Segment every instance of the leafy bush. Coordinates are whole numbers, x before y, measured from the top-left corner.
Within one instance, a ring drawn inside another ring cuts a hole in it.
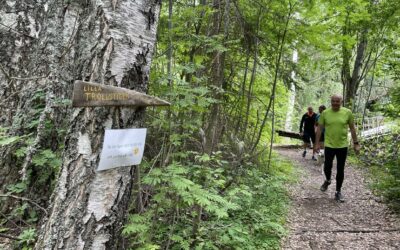
[[[369,166],[371,173],[371,177],[373,181],[372,186],[373,190],[378,194],[386,198],[394,209],[400,212],[400,159],[398,155],[400,151],[400,134],[394,133],[395,134],[384,136],[364,144],[364,150],[360,158],[363,164]]]
[[[143,178],[143,184],[147,185],[147,189],[153,190],[152,200],[151,204],[144,213],[131,214],[123,231],[124,235],[130,237],[132,249],[163,249],[167,248],[175,249],[279,249],[280,240],[286,233],[284,226],[288,203],[288,197],[284,184],[294,179],[291,164],[275,158],[269,172],[261,166],[248,165],[242,176],[236,182],[223,192],[221,190],[226,182],[224,171],[221,167],[211,168],[199,165],[183,166],[179,164],[173,164],[163,169],[153,169],[148,175]],[[207,156],[202,155],[197,158],[208,163],[220,160],[217,155]],[[196,176],[205,174],[206,178],[198,178]]]

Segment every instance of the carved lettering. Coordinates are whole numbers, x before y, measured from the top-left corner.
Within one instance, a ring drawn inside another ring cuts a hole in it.
[[[84,85],[83,88],[84,92],[98,92],[102,91],[102,88],[98,86],[96,86]]]
[[[104,85],[94,83],[79,81],[79,80],[74,83],[73,102],[73,107],[98,106],[167,106],[171,104],[158,98],[146,95],[147,94],[140,93],[133,90],[125,89],[117,87]]]
[[[129,98],[129,97],[128,93],[107,93],[89,92],[84,92],[86,102],[87,101],[113,101],[128,100]]]

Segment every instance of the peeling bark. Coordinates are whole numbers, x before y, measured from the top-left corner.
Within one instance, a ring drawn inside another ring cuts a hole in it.
[[[24,174],[37,150],[43,143],[45,122],[51,119],[55,121],[60,117],[64,117],[65,111],[61,110],[57,115],[53,114],[51,107],[52,100],[56,98],[62,99],[65,95],[57,76],[64,73],[56,69],[54,60],[58,54],[58,46],[62,45],[60,33],[64,31],[55,27],[55,22],[46,22],[50,17],[50,11],[54,11],[55,3],[49,5],[47,1],[5,1],[0,6],[0,115],[0,126],[9,128],[8,135],[13,136],[19,136],[31,134],[36,138],[33,144],[29,149],[24,162],[20,162],[14,154],[16,149],[22,146],[25,142],[0,147],[0,190],[4,191],[9,185],[18,181],[21,177],[20,173]],[[36,192],[32,189],[30,196],[40,197],[41,195],[46,196],[47,191]],[[46,97],[41,100],[35,97],[40,90]],[[27,124],[37,119],[39,124],[35,127],[31,127]],[[42,112],[37,115],[37,106],[45,106]],[[46,144],[57,144],[57,141],[53,142],[49,140]],[[7,207],[7,203],[2,203],[2,208]],[[25,171],[20,172],[21,168]]]
[[[131,108],[100,108],[82,108],[74,109],[70,119],[63,157],[63,163],[56,188],[53,194],[48,216],[44,222],[35,249],[123,249],[120,235],[131,194],[131,190],[134,173],[131,167],[118,168],[100,172],[95,171],[99,158],[105,128],[119,128],[140,127],[143,110]],[[146,93],[152,52],[155,43],[160,4],[158,0],[124,1],[105,1],[71,2],[67,5],[58,5],[58,13],[65,13],[59,24],[70,30],[70,39],[63,40],[62,48],[59,62],[60,68],[67,69],[73,72],[74,79],[85,80],[132,89]],[[68,83],[68,91],[72,91],[72,81]]]

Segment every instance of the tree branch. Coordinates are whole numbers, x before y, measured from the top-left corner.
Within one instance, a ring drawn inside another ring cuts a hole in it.
[[[14,240],[21,240],[19,238],[9,235],[1,233],[0,232],[0,237],[5,238],[6,238]]]
[[[26,201],[34,205],[38,208],[42,210],[46,215],[48,214],[47,210],[34,201],[28,198],[24,197],[17,196],[9,194],[1,194],[0,192],[0,197],[12,198],[20,200]]]

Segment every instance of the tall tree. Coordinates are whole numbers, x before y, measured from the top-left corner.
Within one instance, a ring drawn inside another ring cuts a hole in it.
[[[352,107],[354,103],[354,99],[363,76],[361,75],[362,71],[366,66],[366,55],[368,43],[368,27],[361,27],[361,30],[355,32],[357,37],[357,41],[354,64],[351,68],[353,46],[348,43],[346,39],[343,39],[342,46],[342,62],[341,77],[343,85],[343,89],[344,103],[345,106]],[[343,35],[345,38],[352,35],[351,29],[353,29],[354,24],[351,23],[350,18],[351,13],[348,11],[345,19],[345,23],[343,28]]]
[[[341,66],[341,80],[343,85],[344,105],[350,108],[354,109],[355,105],[355,100],[360,84],[365,78],[374,66],[385,48],[384,43],[390,39],[385,39],[391,32],[394,27],[390,27],[395,19],[398,11],[397,4],[387,1],[356,0],[352,2],[336,3],[339,5],[331,6],[336,12],[340,12],[337,19],[340,26],[341,34],[342,63]]]
[[[132,167],[119,168],[102,172],[95,171],[98,162],[105,128],[124,128],[140,126],[143,110],[132,108],[79,108],[74,111],[70,121],[59,179],[52,198],[49,214],[42,228],[36,249],[121,249],[120,233],[123,225],[124,217],[130,198],[132,183],[134,177]],[[79,67],[77,78],[132,89],[142,92],[147,92],[149,69],[154,45],[160,5],[159,0],[143,0],[141,1],[126,1],[72,2],[66,5],[59,4],[47,22],[53,22],[56,27],[49,31],[57,35],[57,30],[72,25],[71,20],[77,19],[78,24],[69,44],[62,44],[66,47],[71,46],[72,60],[63,63]],[[57,59],[64,56],[56,53]]]
[[[229,24],[230,0],[213,0],[213,6],[215,9],[213,16],[213,22],[211,34],[214,36],[223,35],[223,42],[227,41]],[[215,91],[214,99],[220,100],[222,95],[224,80],[225,82],[224,71],[225,67],[226,53],[224,50],[216,49],[213,53],[211,67],[211,85]],[[214,103],[211,108],[210,120],[208,118],[206,149],[206,153],[211,153],[219,141],[221,137],[221,127],[220,120],[222,115],[221,112],[221,108],[219,103]]]
[[[285,130],[290,131],[292,128],[292,119],[294,111],[295,102],[296,96],[296,87],[294,82],[296,75],[296,73],[293,69],[291,72],[291,79],[293,79],[294,80],[289,82],[290,86],[289,85],[290,90],[288,100],[288,110],[286,115],[285,124]],[[293,52],[292,60],[294,64],[296,64],[298,60],[298,53],[296,49]]]
[[[52,181],[59,167],[59,161],[47,161],[43,164],[36,162],[41,155],[45,154],[54,160],[60,153],[63,140],[62,131],[68,111],[65,107],[54,109],[57,101],[62,101],[70,93],[66,87],[68,82],[74,74],[73,64],[59,67],[68,55],[64,52],[71,50],[69,39],[73,32],[74,22],[65,29],[48,20],[57,21],[61,19],[54,17],[55,6],[61,3],[46,1],[9,1],[0,4],[0,94],[1,98],[0,107],[0,127],[6,130],[7,136],[11,138],[10,143],[2,143],[0,149],[0,192],[6,192],[13,185],[17,183],[21,187],[20,194],[35,199],[42,199],[42,205],[46,207],[46,199],[50,194],[53,186]],[[9,209],[11,200],[0,204],[1,209]],[[76,19],[71,17],[71,21]]]

